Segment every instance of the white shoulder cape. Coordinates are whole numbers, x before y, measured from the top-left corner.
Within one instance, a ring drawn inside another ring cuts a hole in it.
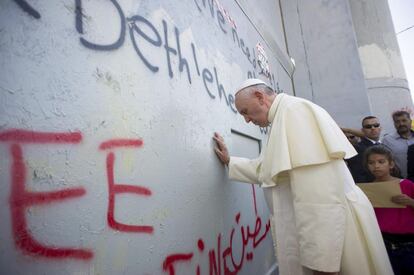
[[[263,152],[261,159],[261,163],[258,167],[258,180],[263,183],[263,187],[277,186],[278,178],[283,178],[285,173],[290,170],[298,167],[325,163],[335,159],[340,159],[349,158],[357,154],[355,150],[336,123],[325,110],[309,101],[284,94],[278,94],[269,111],[268,118],[272,123],[268,140],[267,147]]]

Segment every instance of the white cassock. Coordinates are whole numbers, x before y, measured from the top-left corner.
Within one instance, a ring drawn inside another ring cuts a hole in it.
[[[266,199],[273,216],[273,228],[275,232],[276,252],[280,275],[293,275],[312,274],[310,269],[328,272],[338,272],[343,275],[388,275],[393,273],[373,209],[367,198],[355,184],[343,159],[353,157],[356,152],[337,125],[325,110],[309,101],[284,94],[278,94],[269,111],[268,120],[272,123],[266,148],[258,159],[251,160],[243,158],[231,157],[229,165],[229,177],[235,180],[260,184],[264,189]]]

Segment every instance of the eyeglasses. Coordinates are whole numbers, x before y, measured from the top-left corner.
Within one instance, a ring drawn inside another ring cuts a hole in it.
[[[379,128],[380,126],[380,124],[378,123],[374,123],[376,124],[367,124],[363,126],[364,129]]]

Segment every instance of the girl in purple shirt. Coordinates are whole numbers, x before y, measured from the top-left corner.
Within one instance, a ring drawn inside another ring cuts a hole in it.
[[[405,208],[374,208],[375,212],[384,240],[391,263],[395,274],[414,274],[414,183],[407,179],[402,180],[398,177],[399,173],[390,150],[383,145],[369,147],[365,152],[364,157],[364,163],[369,172],[375,177],[374,182],[389,181],[396,180],[400,182],[402,194],[391,198],[392,202],[405,206]]]

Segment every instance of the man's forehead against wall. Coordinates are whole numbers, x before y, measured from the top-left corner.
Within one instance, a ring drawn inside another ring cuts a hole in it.
[[[237,88],[235,96],[235,104],[238,111],[244,118],[247,123],[252,122],[252,123],[261,127],[265,127],[269,124],[268,117],[268,113],[271,106],[275,97],[274,91],[263,81],[259,79],[247,79]]]

